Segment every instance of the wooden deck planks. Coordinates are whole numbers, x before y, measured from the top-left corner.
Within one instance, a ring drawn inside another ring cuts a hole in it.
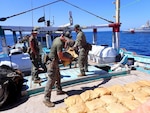
[[[62,83],[68,81],[72,81],[79,78],[78,76],[77,76],[80,72],[79,68],[72,68],[70,69],[69,67],[65,67],[64,69],[64,67],[60,69],[61,77],[62,77],[61,80]],[[31,78],[31,76],[25,76],[24,79],[26,79],[27,82],[24,83],[24,85],[27,85],[28,89],[26,90],[33,90],[38,88],[42,88],[45,87],[47,79],[47,73],[43,73],[39,74],[39,77],[41,77],[42,82],[39,84],[33,82]],[[86,72],[87,77],[88,76],[92,76],[100,74],[106,73],[105,71],[94,66],[89,66],[88,69],[89,67],[89,72]]]

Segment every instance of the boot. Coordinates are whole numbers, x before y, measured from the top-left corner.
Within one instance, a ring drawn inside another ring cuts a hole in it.
[[[41,78],[39,77],[34,77],[36,78],[32,78],[35,84],[36,83],[41,83]]]
[[[54,107],[56,105],[54,103],[50,101],[44,100],[43,103],[48,107]]]
[[[66,94],[66,92],[61,90],[62,91],[57,91],[57,95],[61,95]]]
[[[78,77],[87,76],[84,74],[79,74]]]
[[[80,73],[81,72],[78,76],[79,77],[86,76],[85,73],[84,69],[80,69]]]
[[[85,72],[89,72],[88,69],[85,69]]]

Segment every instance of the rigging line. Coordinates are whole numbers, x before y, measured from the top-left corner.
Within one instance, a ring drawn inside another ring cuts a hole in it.
[[[33,9],[32,11],[32,27],[33,25]],[[33,8],[33,4],[32,0],[31,1],[31,8]]]
[[[128,7],[133,5],[142,0],[135,0],[121,7],[120,9]]]
[[[99,18],[106,21],[110,23],[114,23],[114,22],[106,19],[95,14],[88,11],[77,6],[68,2],[64,0],[61,0],[64,2],[70,5],[79,9],[92,15],[97,17],[98,18]]]
[[[50,19],[50,12],[51,14],[50,10],[50,6],[49,9],[49,21]]]
[[[45,13],[45,7],[43,8],[44,18],[44,25],[46,25]]]
[[[29,10],[16,14],[15,14],[11,16],[6,17],[6,19],[14,17],[28,12],[41,8],[55,3],[62,1],[63,0],[57,0],[55,1],[44,5],[34,8],[33,8]]]

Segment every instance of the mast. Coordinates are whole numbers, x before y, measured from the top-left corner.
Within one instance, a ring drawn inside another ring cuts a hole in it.
[[[116,0],[116,23],[118,23],[119,24],[118,29],[117,33],[116,31],[115,33],[116,37],[115,35],[116,39],[116,46],[117,52],[119,52],[120,44],[120,32],[119,34],[120,30],[120,0]]]
[[[120,23],[120,0],[116,0],[116,23]]]
[[[116,0],[115,4],[116,6],[116,13],[115,17],[116,21],[115,23],[108,25],[113,28],[113,33],[112,42],[112,46],[119,54],[120,43],[120,39],[119,35],[120,29],[120,0]]]

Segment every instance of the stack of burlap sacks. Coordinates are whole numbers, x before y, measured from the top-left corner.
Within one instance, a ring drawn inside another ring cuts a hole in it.
[[[93,90],[88,90],[84,92],[79,95],[75,95],[68,97],[65,100],[64,98],[64,102],[66,106],[52,110],[48,113],[124,113],[135,109],[143,103],[150,99],[150,81],[146,80],[141,80],[139,81],[130,83],[123,85],[115,85],[108,87],[102,87],[96,88]]]

